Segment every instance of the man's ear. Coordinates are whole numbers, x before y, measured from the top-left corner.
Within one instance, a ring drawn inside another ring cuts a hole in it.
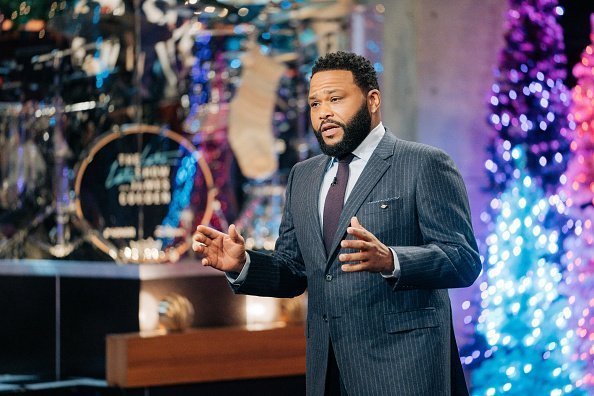
[[[369,110],[372,115],[380,110],[381,100],[381,94],[379,90],[377,89],[371,89],[367,94],[367,101]]]

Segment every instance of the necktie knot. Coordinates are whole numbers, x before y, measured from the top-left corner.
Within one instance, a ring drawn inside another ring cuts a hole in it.
[[[338,162],[341,163],[346,163],[348,164],[354,159],[355,155],[351,153],[348,153],[348,154],[340,158],[338,158]]]

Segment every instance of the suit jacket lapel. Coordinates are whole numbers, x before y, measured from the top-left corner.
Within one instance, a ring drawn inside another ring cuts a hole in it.
[[[320,158],[314,166],[314,168],[307,180],[307,184],[303,187],[317,193],[308,194],[305,209],[306,214],[309,218],[308,223],[313,225],[314,230],[311,230],[314,235],[314,245],[320,252],[318,253],[325,257],[326,255],[322,234],[319,213],[319,193],[327,165],[331,157],[325,156],[320,156]]]
[[[341,214],[336,234],[329,254],[327,258],[326,269],[327,270],[332,261],[331,259],[341,240],[342,240],[347,228],[350,224],[351,219],[356,213],[367,197],[390,166],[390,163],[386,160],[393,155],[396,138],[387,131],[370,158],[347,200]],[[323,241],[320,235],[320,240],[323,248]]]

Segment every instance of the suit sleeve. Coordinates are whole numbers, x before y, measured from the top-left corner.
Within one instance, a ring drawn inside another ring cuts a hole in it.
[[[432,288],[452,288],[470,286],[478,276],[482,267],[475,238],[473,233],[467,193],[462,178],[450,157],[441,150],[433,149],[424,158],[416,184],[416,204],[420,229],[423,241],[421,246],[393,246],[400,264],[400,275],[394,286],[395,289]]]
[[[278,238],[273,252],[264,252],[250,251],[250,265],[245,280],[239,284],[230,284],[235,293],[275,297],[294,297],[303,293],[307,286],[305,267],[295,233],[291,210],[291,192],[295,170],[294,166],[288,178],[285,205]]]

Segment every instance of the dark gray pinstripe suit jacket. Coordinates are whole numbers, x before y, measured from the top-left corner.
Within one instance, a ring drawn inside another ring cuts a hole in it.
[[[324,391],[329,341],[331,339],[342,378],[349,396],[394,395],[462,395],[467,393],[452,330],[450,300],[446,289],[471,285],[479,274],[481,265],[471,224],[467,195],[463,181],[452,160],[442,151],[429,146],[397,139],[387,132],[360,176],[343,209],[330,257],[326,256],[320,228],[318,209],[319,189],[329,157],[320,155],[297,164],[291,171],[288,181],[284,214],[274,253],[250,252],[251,262],[247,277],[240,285],[232,285],[235,292],[263,296],[292,297],[308,291],[307,346],[307,395],[323,395]],[[378,273],[343,273],[337,258],[340,240],[344,238],[351,218],[356,215],[366,229],[396,251],[401,267],[399,280],[385,279]]]

